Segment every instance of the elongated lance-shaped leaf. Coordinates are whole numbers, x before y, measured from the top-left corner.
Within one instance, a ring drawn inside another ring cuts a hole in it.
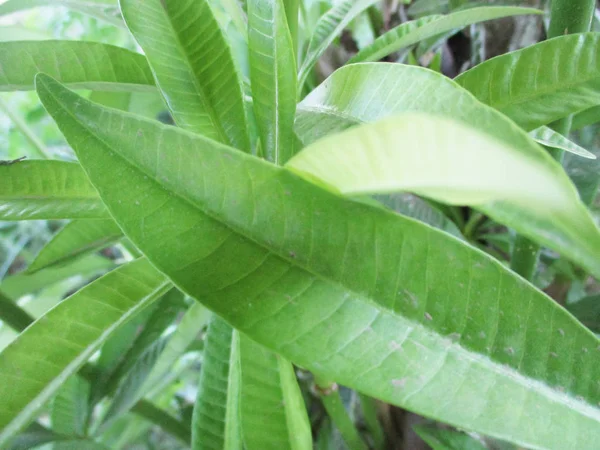
[[[550,184],[563,192],[563,206],[557,207],[562,211],[556,216],[556,205],[547,210],[541,210],[532,204],[515,209],[505,202],[494,204],[491,212],[488,207],[481,206],[499,221],[513,227],[532,239],[557,251],[598,273],[600,248],[598,232],[588,213],[579,200],[563,170],[524,132],[496,111],[482,104],[450,80],[426,69],[396,64],[369,64],[349,65],[337,71],[299,105],[295,131],[306,145],[337,130],[342,130],[359,123],[375,121],[402,113],[413,112],[434,114],[457,120],[486,133],[502,144],[517,151],[511,153],[527,165],[534,164],[546,172],[545,178]],[[421,153],[393,144],[392,157],[406,157],[428,167],[421,173],[425,176],[432,174],[436,167],[444,172],[444,177],[452,177],[452,173],[442,168],[444,162],[436,157],[429,162],[420,158]],[[495,168],[493,177],[504,177],[506,182],[505,190],[517,187],[514,177]],[[369,163],[368,167],[354,167],[351,173],[358,174],[361,170],[388,164],[385,158],[376,160],[379,164]],[[327,177],[341,175],[341,168],[330,167]],[[488,154],[487,149],[474,155],[482,161]],[[413,92],[428,93],[430,101],[423,102],[421,95]],[[345,155],[344,148],[336,145],[334,151]],[[537,191],[545,199],[542,204],[549,204],[550,198]],[[352,189],[362,190],[365,186],[356,185]],[[407,81],[414,89],[405,89]],[[438,184],[437,188],[445,190],[446,186]],[[449,164],[457,161],[453,158],[449,158]],[[387,192],[393,189],[391,185],[386,187]],[[521,195],[514,193],[513,200]],[[470,160],[465,167],[472,167]],[[394,177],[394,184],[400,180]],[[341,190],[349,188],[340,185]],[[446,198],[451,202],[459,201]]]
[[[196,402],[194,407],[192,433],[192,444],[193,450],[242,450],[242,437],[240,401],[241,375],[240,358],[239,333],[219,317],[214,316],[210,322],[206,339],[203,362]]]
[[[350,60],[350,63],[376,61],[390,54],[429,38],[476,23],[511,16],[530,14],[541,14],[542,12],[536,9],[504,6],[486,6],[455,12],[441,16],[428,16],[412,21],[404,23],[383,34],[370,45],[362,50]]]
[[[91,16],[120,27],[124,27],[123,20],[119,17],[117,7],[119,3],[115,0],[8,0],[0,5],[0,16],[38,7],[53,6],[59,6],[68,8]]]
[[[487,255],[450,236],[412,219],[344,198],[296,177],[288,170],[182,130],[93,105],[44,75],[37,75],[38,94],[66,136],[109,209],[128,237],[185,292],[201,301],[255,341],[327,379],[332,379],[366,394],[448,423],[532,447],[555,449],[595,449],[600,436],[599,340],[552,300]],[[136,138],[139,131],[154,138],[142,145]],[[157,167],[157,154],[166,156]]]
[[[559,119],[599,104],[600,100],[600,33],[585,33],[558,37],[512,52],[493,58],[463,73],[456,78],[456,82],[471,92],[481,101],[499,110],[527,130],[531,130]],[[552,61],[552,70],[543,70],[547,65],[547,61]]]
[[[256,117],[263,151],[268,160],[281,165],[294,154],[294,141],[293,127],[296,104],[296,60],[291,37],[282,0],[249,0],[248,6],[250,69],[254,112]]]
[[[21,41],[0,43],[0,91],[32,90],[35,75],[40,72],[49,74],[74,88],[82,89],[128,91],[154,91],[155,89],[151,71],[143,55],[115,46],[91,42],[46,40],[48,41]]]
[[[209,0],[120,0],[121,11],[129,28],[139,44],[144,50],[156,78],[156,82],[163,95],[176,123],[182,128],[199,133],[246,151],[250,148],[246,127],[246,123],[240,79],[232,59],[230,48],[214,16]]]
[[[300,70],[298,88],[302,89],[305,80],[315,64],[325,51],[350,23],[355,18],[361,13],[374,4],[379,0],[344,0],[334,5],[320,18],[310,39],[304,60]]]
[[[3,400],[0,409],[0,446],[5,443],[32,420],[48,399],[59,389],[61,385],[85,363],[105,339],[133,315],[151,303],[171,287],[169,281],[146,260],[142,259],[123,266],[92,283],[62,302],[29,327],[0,354],[0,395]]]
[[[240,338],[241,394],[241,413],[244,447],[250,450],[312,450],[312,436],[306,408],[296,377],[294,369],[290,362],[242,334]],[[265,424],[264,417],[269,417],[269,425]]]
[[[549,127],[543,126],[530,131],[529,134],[536,142],[549,147],[557,148],[576,155],[589,159],[596,159],[596,155],[595,155]]]
[[[75,220],[68,224],[57,233],[43,248],[28,268],[28,272],[34,272],[52,265],[65,263],[86,254],[93,252],[118,241],[123,235],[120,229],[113,220],[107,219],[103,220]]]
[[[79,219],[88,219],[109,218],[108,213],[94,188],[81,168],[79,164],[55,161],[23,161],[9,165],[0,165],[0,220],[62,219],[66,218]]]
[[[600,231],[586,208],[581,202],[576,190],[560,166],[546,155],[542,148],[525,151],[522,147],[510,146],[457,121],[424,114],[406,114],[362,126],[328,137],[309,146],[287,163],[287,167],[309,178],[315,178],[348,195],[374,194],[401,191],[413,192],[448,204],[474,206],[502,223],[539,242],[561,252],[586,268],[596,276],[600,276]]]

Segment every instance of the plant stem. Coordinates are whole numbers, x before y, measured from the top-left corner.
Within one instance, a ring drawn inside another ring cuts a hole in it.
[[[463,230],[463,234],[468,240],[472,239],[474,234],[478,227],[481,222],[485,217],[484,215],[476,211],[472,211],[468,220]]]
[[[567,34],[578,33],[589,31],[595,8],[595,0],[552,0],[551,11],[551,18],[548,30],[548,38],[553,38]],[[511,259],[511,269],[528,280],[533,277],[538,261],[540,246],[524,237],[518,236],[516,240]],[[567,138],[571,127],[572,115],[550,124],[550,127]],[[561,163],[565,152],[558,149],[547,149],[554,159]]]
[[[349,416],[344,406],[339,393],[338,386],[336,383],[319,379],[315,376],[316,387],[324,407],[328,415],[339,431],[349,450],[367,450],[367,446],[360,436],[353,422]]]
[[[0,97],[0,110],[3,110],[11,120],[15,126],[25,137],[30,143],[35,150],[35,156],[44,159],[51,159],[51,153],[46,148],[42,141],[36,136],[30,128],[14,110]]]
[[[18,332],[22,331],[34,321],[35,319],[13,301],[0,292],[0,320]]]
[[[375,450],[382,450],[385,445],[385,438],[384,433],[378,418],[376,400],[363,394],[359,394],[360,401],[364,418],[368,429],[373,439],[373,445]]]

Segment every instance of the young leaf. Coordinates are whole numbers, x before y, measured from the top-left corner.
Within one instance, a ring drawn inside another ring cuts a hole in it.
[[[310,39],[306,52],[306,56],[300,70],[298,88],[302,88],[306,79],[314,65],[334,40],[350,23],[354,18],[374,4],[379,0],[344,0],[336,4],[320,18]]]
[[[92,283],[62,302],[29,327],[0,354],[0,396],[4,399],[0,411],[0,446],[4,444],[32,420],[50,397],[59,389],[61,385],[85,363],[104,340],[133,315],[154,301],[171,287],[163,275],[154,269],[147,260],[142,259],[123,266]]]
[[[531,131],[529,135],[537,142],[548,147],[557,148],[588,159],[596,159],[596,156],[582,147],[573,142],[554,130],[546,126],[542,126]]]
[[[421,114],[404,114],[333,135],[313,144],[294,157],[286,166],[303,176],[317,179],[347,195],[375,194],[398,191],[413,192],[451,205],[468,205],[478,208],[501,223],[512,227],[522,234],[566,255],[600,278],[600,231],[578,196],[575,188],[559,165],[546,155],[541,148],[537,151],[525,151],[523,147],[510,146],[458,121]]]
[[[73,147],[95,186],[126,234],[180,289],[197,298],[255,341],[314,373],[391,403],[451,424],[533,447],[595,449],[600,436],[599,340],[553,301],[491,257],[450,236],[412,219],[347,199],[298,178],[289,171],[199,136],[89,103],[44,75],[37,75],[38,94]],[[143,145],[135,138],[140,130],[153,138]],[[167,157],[160,165],[154,164],[159,153]]]
[[[99,43],[78,41],[17,41],[0,43],[0,91],[32,90],[35,75],[40,72],[49,74],[74,88],[81,89],[124,91],[155,91],[152,74],[144,56],[119,47]]]
[[[221,319],[214,316],[209,325],[207,334],[202,368],[196,402],[194,408],[192,434],[192,450],[216,449],[231,450],[242,450],[241,420],[240,413],[240,387],[241,383],[240,362],[239,333]]]
[[[55,161],[23,161],[18,163],[9,165],[0,165],[0,220],[64,219],[88,219],[109,218],[108,213],[93,186],[89,183],[88,179],[79,164]]]
[[[591,107],[600,103],[600,59],[598,55],[600,48],[600,33],[585,33],[558,37],[512,52],[491,59],[463,73],[456,78],[456,82],[471,92],[481,101],[493,107],[512,119],[526,130],[530,130]],[[552,71],[548,67],[548,61],[552,61]]]
[[[156,82],[163,95],[176,123],[184,129],[202,134],[221,142],[227,143],[241,150],[249,150],[250,145],[246,129],[246,119],[244,110],[241,83],[232,59],[230,48],[215,18],[209,0],[168,0],[121,0],[121,10],[128,27],[144,51],[156,77]]]
[[[276,450],[312,450],[312,437],[307,412],[292,364],[280,356],[253,341],[244,335],[240,335],[241,397],[241,414],[244,446],[249,450],[271,449]],[[264,421],[265,416],[270,418],[268,426]]]
[[[123,235],[120,229],[113,220],[107,219],[103,220],[75,220],[68,224],[57,233],[48,244],[46,244],[28,268],[28,272],[32,273],[52,265],[64,263],[107,246],[119,240]]]
[[[256,116],[262,147],[267,159],[281,165],[292,156],[294,151],[294,142],[293,127],[296,104],[296,60],[291,37],[282,0],[248,0],[250,68],[254,112]]]
[[[530,14],[541,14],[542,12],[537,9],[505,6],[487,6],[454,12],[443,16],[428,16],[412,21],[404,23],[398,26],[379,37],[374,43],[362,50],[350,60],[350,63],[376,61],[402,49],[424,40],[450,31],[454,29],[459,29],[475,23],[511,16]]]

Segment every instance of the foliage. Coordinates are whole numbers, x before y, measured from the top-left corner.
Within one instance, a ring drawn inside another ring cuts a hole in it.
[[[553,27],[576,20],[582,33],[556,37],[486,60],[486,20],[516,18],[540,24],[545,11],[501,2],[404,2],[283,0],[8,0],[0,5],[6,33],[0,32],[1,150],[0,179],[0,447],[68,449],[184,448],[236,450],[410,448],[410,441],[435,449],[494,448],[595,449],[600,438],[599,282],[600,274],[599,184],[597,128],[600,69],[597,65],[600,35],[588,31],[585,14],[553,5]],[[461,61],[459,39],[469,40],[470,57]],[[404,436],[390,426],[402,414]],[[528,281],[510,269],[519,266],[533,276]],[[422,416],[410,432],[410,416]],[[566,151],[564,162],[551,157]]]

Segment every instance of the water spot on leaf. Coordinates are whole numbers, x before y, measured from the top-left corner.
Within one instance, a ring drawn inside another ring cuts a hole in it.
[[[554,358],[558,358],[558,354],[554,352],[550,352],[549,355]]]
[[[431,321],[433,318],[430,313],[426,312],[424,314],[424,318],[429,321]]]
[[[566,335],[565,334],[564,330],[560,329],[558,329],[559,334],[562,336]]]

